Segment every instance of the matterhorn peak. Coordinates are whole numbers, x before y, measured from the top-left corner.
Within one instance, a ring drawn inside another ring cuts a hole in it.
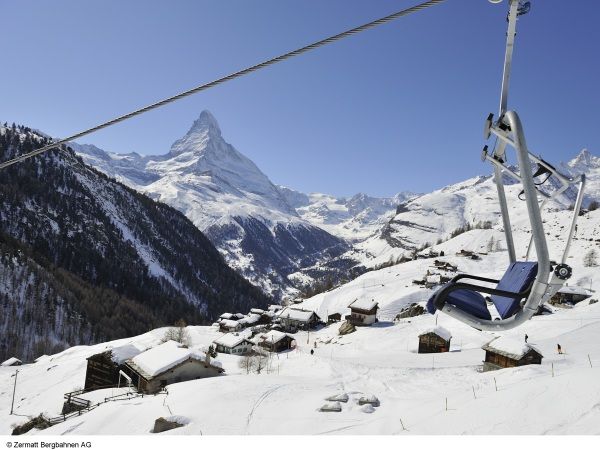
[[[216,119],[209,111],[203,110],[198,118],[194,122],[184,137],[174,142],[171,148],[170,155],[177,155],[191,151],[202,151],[208,146],[211,141],[214,142],[224,143],[222,137],[220,128]]]
[[[578,155],[567,164],[571,171],[578,174],[581,173],[585,173],[592,169],[600,168],[600,158],[594,155],[587,149],[583,149]]]
[[[213,115],[207,110],[203,110],[198,118],[193,123],[190,129],[187,134],[194,133],[199,133],[208,132],[216,135],[221,136],[221,131],[217,121]]]

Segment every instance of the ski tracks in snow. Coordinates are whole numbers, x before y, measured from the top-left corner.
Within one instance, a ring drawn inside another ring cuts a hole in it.
[[[259,396],[252,406],[251,410],[248,414],[246,422],[246,434],[248,434],[248,429],[253,418],[256,410],[261,405],[263,401],[276,391],[284,385],[275,385],[268,389]]]

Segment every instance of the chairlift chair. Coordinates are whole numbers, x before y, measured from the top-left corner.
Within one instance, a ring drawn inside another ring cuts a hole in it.
[[[484,128],[484,138],[489,139],[492,135],[497,138],[492,152],[485,146],[482,153],[482,160],[490,162],[494,168],[494,177],[499,199],[510,264],[500,280],[465,274],[459,274],[433,294],[427,304],[427,309],[433,315],[439,310],[479,330],[500,331],[517,327],[532,317],[541,305],[550,299],[572,275],[572,269],[566,264],[581,207],[585,185],[585,174],[573,179],[561,173],[556,168],[528,150],[522,124],[516,111],[507,111],[508,89],[517,18],[530,11],[530,2],[510,0],[506,48],[499,117],[495,122],[493,114],[488,115]],[[578,185],[578,194],[575,202],[571,224],[561,261],[557,264],[550,261],[541,212],[548,201],[555,199],[573,185]],[[527,250],[525,261],[517,261],[503,179],[504,174],[522,184],[523,189],[519,197],[525,200],[532,234]],[[518,172],[506,164],[506,147],[515,148],[518,164]],[[540,188],[550,177],[554,177],[561,185],[550,194]],[[483,294],[488,294],[499,315],[499,319],[493,320],[487,306],[487,301]],[[529,261],[532,246],[535,250],[537,261]],[[484,283],[488,285],[471,284],[468,280]],[[537,171],[533,172],[532,161],[537,164]],[[541,176],[547,177],[539,182],[534,181]]]

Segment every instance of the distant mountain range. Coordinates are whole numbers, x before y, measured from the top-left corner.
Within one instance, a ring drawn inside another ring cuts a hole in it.
[[[322,194],[304,194],[275,184],[249,159],[224,140],[219,125],[210,112],[204,110],[185,135],[174,143],[168,153],[160,156],[142,156],[136,153],[122,155],[105,151],[93,146],[73,144],[75,151],[89,164],[108,175],[156,200],[169,204],[185,214],[216,246],[231,266],[253,283],[276,297],[292,296],[305,285],[325,276],[340,277],[357,263],[344,257],[354,244],[375,233],[395,210],[396,206],[414,195],[403,193],[391,198],[378,199],[361,193],[349,199],[337,198]]]

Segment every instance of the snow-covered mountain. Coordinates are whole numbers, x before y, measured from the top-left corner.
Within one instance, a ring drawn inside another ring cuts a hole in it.
[[[192,323],[210,323],[224,311],[239,307],[266,305],[269,301],[266,295],[229,268],[211,242],[182,214],[169,206],[152,200],[87,166],[68,148],[43,154],[0,171],[0,359],[9,354],[20,354],[25,359],[71,345],[84,344],[131,335],[182,319]],[[48,138],[24,126],[0,127],[0,159],[6,160],[50,142]]]
[[[493,177],[489,175],[475,177],[408,200],[398,207],[396,213],[380,229],[377,233],[356,245],[346,256],[360,261],[367,266],[373,266],[406,256],[425,247],[447,240],[453,235],[470,228],[489,228],[502,225],[496,188]],[[565,175],[575,177],[585,172],[587,180],[583,207],[589,206],[591,202],[600,200],[600,158],[593,155],[587,150],[583,150],[568,163],[560,164],[561,170]],[[518,198],[522,187],[506,176],[505,183],[510,213],[513,218],[526,216],[525,202]],[[547,205],[545,210],[566,209],[575,197],[575,190],[570,188],[560,200]],[[549,179],[550,186],[554,178]]]
[[[350,198],[341,198],[326,194],[318,193],[305,194],[283,186],[278,187],[288,202],[302,218],[311,223],[324,229],[335,236],[341,237],[352,243],[356,243],[364,240],[380,229],[395,213],[397,206],[419,195],[407,192],[401,192],[392,197],[384,198],[371,197],[363,193],[356,194]]]
[[[133,188],[180,210],[201,230],[207,235],[233,268],[268,292],[276,294],[294,292],[293,287],[313,281],[324,270],[328,272],[344,270],[355,263],[350,260],[340,261],[338,257],[349,250],[350,244],[362,240],[371,235],[387,221],[399,203],[411,198],[413,194],[399,194],[392,198],[374,198],[359,194],[349,199],[340,199],[322,194],[305,194],[273,184],[265,174],[249,159],[225,141],[215,118],[207,111],[203,111],[183,138],[176,140],[167,154],[158,156],[143,156],[133,153],[123,155],[104,151],[94,146],[73,144],[74,148],[87,163]]]
[[[361,272],[361,267],[372,267],[393,261],[439,241],[447,240],[452,234],[469,227],[488,227],[499,223],[500,218],[495,185],[492,176],[478,176],[423,195],[403,192],[389,198],[374,198],[362,193],[349,198],[340,198],[320,193],[306,194],[287,187],[274,185],[253,162],[225,142],[217,122],[209,112],[203,111],[185,136],[174,143],[169,153],[161,156],[141,156],[135,153],[124,155],[106,152],[92,146],[74,146],[85,161],[130,186],[182,211],[210,238],[232,267],[268,292],[294,292],[293,287],[311,283],[320,278],[355,268],[354,275]],[[563,173],[574,176],[585,172],[588,180],[584,205],[600,197],[600,159],[584,149],[578,156],[560,166]],[[521,188],[507,179],[507,193],[511,210],[520,215],[524,210],[524,203],[517,198]],[[574,190],[565,193],[565,200],[573,200]],[[548,207],[565,208],[566,202]]]

